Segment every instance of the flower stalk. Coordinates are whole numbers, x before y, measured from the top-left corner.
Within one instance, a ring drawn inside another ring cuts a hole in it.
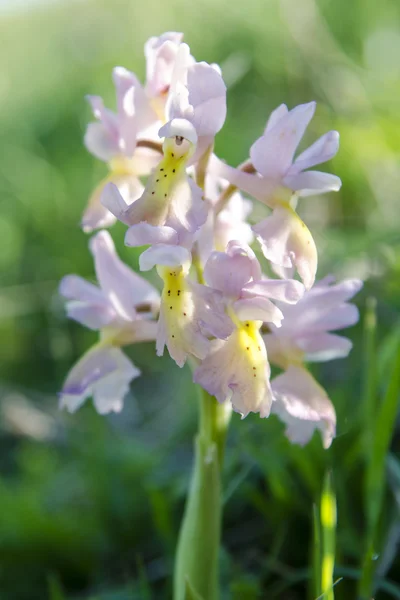
[[[199,430],[195,440],[195,462],[184,515],[178,542],[174,576],[174,600],[184,600],[194,594],[203,600],[218,600],[219,596],[218,582],[219,576],[218,568],[222,513],[221,492],[221,474],[227,429],[231,415],[230,405],[220,404],[204,390],[199,395]]]

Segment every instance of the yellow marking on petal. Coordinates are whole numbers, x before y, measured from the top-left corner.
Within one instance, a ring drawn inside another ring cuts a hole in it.
[[[145,207],[142,218],[151,224],[158,225],[164,213],[166,215],[171,198],[178,185],[186,183],[186,163],[193,152],[194,146],[185,140],[178,144],[175,138],[166,138],[163,145],[164,157],[155,168],[149,177],[142,198],[145,203]]]
[[[189,322],[193,314],[193,303],[189,302],[187,296],[188,290],[186,282],[186,273],[182,266],[170,267],[157,266],[157,270],[164,283],[164,287],[162,292],[161,301],[164,305],[164,310],[165,320],[167,321],[168,329],[173,335],[179,335],[179,330],[184,327],[186,322]]]
[[[237,329],[232,335],[236,338],[236,342],[238,346],[244,362],[247,366],[248,374],[254,378],[260,377],[260,383],[264,384],[265,369],[267,362],[267,355],[265,345],[260,333],[262,321],[240,321],[232,310],[228,310],[228,314],[235,324]]]

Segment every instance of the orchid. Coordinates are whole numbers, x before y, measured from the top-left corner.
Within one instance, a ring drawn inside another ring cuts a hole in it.
[[[217,159],[213,162],[215,172],[265,204],[273,210],[273,214],[257,224],[253,229],[262,248],[265,257],[280,268],[292,268],[296,267],[307,289],[313,285],[317,267],[317,252],[315,243],[310,232],[295,210],[298,198],[333,191],[338,191],[342,183],[337,176],[317,171],[305,170],[316,165],[328,161],[337,154],[339,142],[339,134],[335,131],[330,131],[294,159],[294,155],[304,133],[315,112],[316,103],[311,102],[297,107],[289,111],[283,103],[270,116],[263,135],[250,148],[250,158],[256,173],[253,174],[229,167]]]
[[[100,199],[104,186],[111,182],[116,186],[129,204],[140,195],[143,187],[138,176],[149,173],[157,158],[157,154],[145,148],[137,148],[137,137],[157,121],[157,116],[151,107],[141,86],[135,75],[123,67],[116,67],[113,71],[113,79],[116,90],[117,102],[117,114],[105,107],[102,98],[95,96],[88,96],[88,100],[92,108],[96,121],[89,124],[86,131],[84,141],[88,150],[99,159],[108,163],[110,173],[95,189],[90,199],[82,220],[83,229],[88,233],[94,229],[111,225],[116,221],[115,217],[101,205]]]
[[[205,282],[225,295],[227,313],[231,318],[235,327],[227,341],[217,340],[213,342],[210,353],[195,372],[194,381],[203,387],[220,402],[231,401],[234,410],[238,412],[244,417],[250,412],[259,412],[262,417],[269,416],[272,400],[272,394],[269,381],[270,371],[266,350],[260,332],[260,328],[263,322],[272,323],[280,327],[283,316],[281,311],[271,302],[270,298],[277,299],[288,302],[297,302],[304,291],[302,284],[294,280],[278,281],[263,279],[259,262],[251,248],[236,241],[230,241],[225,252],[213,252],[206,263],[204,271]]]
[[[155,268],[160,280],[161,293],[118,258],[110,234],[101,230],[89,241],[99,285],[91,284],[77,275],[66,275],[59,286],[70,318],[99,333],[99,341],[73,366],[62,387],[60,405],[73,412],[91,395],[98,413],[120,412],[131,382],[141,373],[121,349],[127,345],[154,340],[157,357],[167,352],[180,368],[188,362],[200,391],[201,418],[195,447],[196,459],[193,479],[178,545],[174,586],[174,600],[190,598],[217,599],[219,538],[221,509],[220,478],[226,429],[232,410],[244,417],[253,412],[264,418],[274,412],[286,425],[286,435],[293,443],[305,445],[319,429],[325,449],[331,444],[336,432],[336,411],[326,392],[307,369],[307,362],[346,357],[352,347],[350,341],[332,332],[356,323],[359,311],[349,301],[361,289],[361,282],[352,278],[336,285],[330,276],[315,284],[318,258],[314,238],[296,211],[298,198],[340,189],[340,178],[311,168],[332,159],[338,151],[338,132],[328,132],[295,158],[296,151],[317,107],[313,101],[290,110],[283,104],[272,112],[262,136],[250,147],[250,160],[235,170],[214,155],[214,142],[226,119],[226,86],[219,66],[195,61],[181,33],[168,32],[145,42],[146,80],[143,86],[134,74],[119,66],[112,71],[117,97],[117,112],[107,109],[100,97],[88,96],[96,121],[89,124],[84,138],[88,151],[109,165],[110,175],[97,186],[82,220],[85,232],[120,221],[126,225],[125,246],[138,249],[140,272]],[[272,209],[271,215],[252,226],[248,220],[254,205],[241,191]],[[256,237],[262,248],[261,259],[250,246]],[[271,379],[270,361],[281,372]],[[265,276],[272,271],[278,278]],[[294,279],[296,269],[301,281]]]
[[[326,393],[307,370],[304,363],[310,361],[326,361],[347,356],[351,349],[351,341],[332,332],[355,324],[359,317],[357,307],[347,302],[362,288],[362,282],[354,279],[335,284],[333,277],[327,277],[319,282],[293,306],[285,305],[280,306],[284,317],[280,329],[271,324],[271,332],[263,337],[272,361],[285,371],[272,381],[272,389],[276,400],[272,408],[287,425],[287,435],[292,441],[303,445],[310,440],[315,428],[320,429],[325,447],[330,445],[335,434],[336,422],[335,410]]]
[[[147,225],[159,228],[162,239],[166,231],[174,230],[177,238],[196,232],[206,220],[207,214],[202,191],[186,173],[187,162],[190,157],[194,153],[197,141],[197,136],[193,126],[188,121],[181,119],[175,119],[161,128],[160,135],[165,136],[163,147],[164,157],[154,170],[148,180],[142,196],[129,206],[124,201],[116,186],[110,183],[105,187],[102,197],[102,203],[120,220],[131,227],[127,234],[127,241],[129,245],[143,245],[143,231],[148,231]],[[154,243],[153,236],[148,243]],[[140,243],[135,241],[139,235]]]
[[[156,324],[152,318],[159,306],[159,295],[153,286],[126,266],[117,255],[111,238],[106,231],[100,231],[90,241],[90,248],[94,258],[96,273],[100,287],[86,281],[77,275],[68,275],[60,282],[60,292],[67,300],[67,312],[68,316],[89,328],[100,332],[100,341],[82,357],[67,376],[60,397],[62,406],[74,412],[89,396],[93,395],[95,406],[100,413],[120,411],[131,380],[139,376],[140,372],[121,351],[120,347],[128,344],[154,340],[156,333]]]
[[[157,265],[157,271],[164,283],[161,301],[157,335],[157,355],[162,355],[166,345],[171,356],[179,366],[183,366],[189,355],[202,360],[206,357],[210,349],[210,336],[224,339],[230,335],[233,325],[231,321],[224,311],[222,301],[222,293],[215,289],[194,282],[189,279],[190,259],[190,253],[184,248],[180,246],[157,244],[145,251],[140,258],[140,264],[141,270],[148,270]]]

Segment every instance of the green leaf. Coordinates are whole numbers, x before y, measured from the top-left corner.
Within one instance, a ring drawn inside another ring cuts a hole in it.
[[[375,558],[376,554],[376,541],[379,519],[381,513],[383,496],[385,488],[385,471],[386,459],[395,424],[398,407],[398,402],[400,390],[400,346],[398,342],[389,382],[388,387],[375,419],[374,433],[370,450],[366,476],[366,505],[367,527],[366,550],[363,561],[362,572],[359,589],[360,598],[370,598],[373,590],[373,580],[377,562]]]
[[[59,579],[56,575],[52,574],[48,576],[49,600],[66,600],[66,596],[65,596],[60,583]]]
[[[194,589],[190,582],[188,578],[186,578],[185,587],[185,595],[184,600],[204,600]]]

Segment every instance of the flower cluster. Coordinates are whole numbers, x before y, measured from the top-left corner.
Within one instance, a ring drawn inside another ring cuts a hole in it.
[[[120,411],[131,380],[141,374],[120,348],[140,341],[155,341],[157,355],[162,355],[165,348],[180,368],[191,357],[194,381],[221,403],[229,403],[243,417],[253,411],[266,418],[272,411],[286,423],[288,438],[304,445],[318,428],[327,448],[335,434],[335,411],[326,393],[307,370],[306,362],[347,356],[352,344],[348,340],[330,332],[355,324],[358,318],[357,309],[348,302],[361,287],[361,281],[348,280],[336,285],[331,277],[316,283],[317,249],[311,233],[296,211],[298,198],[340,189],[341,182],[337,176],[309,169],[332,158],[338,150],[339,133],[331,130],[295,158],[296,150],[315,111],[314,101],[289,110],[284,104],[273,111],[262,134],[250,148],[250,159],[235,169],[214,155],[214,138],[224,124],[226,113],[226,88],[219,66],[195,61],[181,33],[170,32],[150,39],[145,46],[147,79],[144,85],[129,70],[117,66],[113,72],[117,103],[116,113],[105,107],[100,97],[88,96],[96,121],[88,125],[84,143],[91,153],[108,164],[109,174],[92,193],[81,224],[86,233],[109,226],[118,220],[127,225],[125,244],[130,247],[145,247],[139,257],[140,271],[156,270],[163,284],[161,293],[119,260],[110,236],[104,229],[90,239],[99,288],[72,274],[63,279],[59,292],[68,299],[67,315],[101,334],[99,342],[73,367],[63,386],[60,403],[72,412],[91,394],[98,412]],[[272,214],[252,227],[247,220],[254,205],[241,192],[268,206]],[[282,371],[271,381],[270,361]],[[270,279],[262,270],[272,271],[278,277]]]

